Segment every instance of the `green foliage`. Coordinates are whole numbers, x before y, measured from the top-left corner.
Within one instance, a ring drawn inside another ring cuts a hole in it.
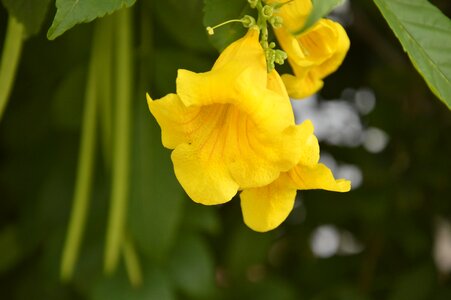
[[[203,22],[205,27],[209,26],[211,27],[226,21],[233,19],[239,19],[246,15],[252,15],[253,11],[250,7],[247,1],[241,0],[230,0],[226,1],[220,0],[204,0],[204,17]],[[241,23],[231,23],[221,27],[216,30],[214,35],[210,36],[210,40],[214,47],[220,52],[232,42],[243,36],[245,34],[246,30]]]
[[[109,1],[91,0],[56,0],[56,5],[57,11],[55,17],[51,26],[47,33],[47,37],[52,40],[59,36],[77,24],[90,22],[97,18],[102,17],[124,7],[129,7],[135,3],[135,0],[113,0]]]
[[[0,120],[1,120],[8,101],[14,83],[14,79],[20,59],[20,54],[21,54],[24,36],[24,26],[20,23],[11,15],[8,19],[6,34],[2,54],[0,60]]]
[[[293,33],[295,34],[299,34],[305,31],[312,26],[320,19],[328,15],[334,8],[343,3],[343,0],[312,0],[313,9],[312,10],[303,27]]]
[[[165,1],[156,1],[154,5],[155,15],[159,21],[173,38],[184,47],[205,52],[211,50],[211,46],[208,41],[207,34],[202,24],[203,14],[203,0],[197,0],[183,1],[175,0],[169,0]],[[190,36],[183,30],[179,30],[182,28],[192,28]],[[172,16],[169,19],[168,16]]]
[[[382,14],[401,43],[415,67],[424,78],[426,82],[435,95],[447,105],[451,109],[451,66],[449,56],[451,52],[451,20],[447,17],[436,7],[426,0],[412,0],[407,2],[400,0],[374,0]]]
[[[39,32],[44,21],[47,13],[50,2],[50,0],[2,0],[3,5],[7,8],[8,12],[12,15],[21,23],[25,26],[26,32],[29,35],[33,35]]]
[[[102,300],[106,299],[113,300],[135,300],[148,299],[169,300],[173,300],[177,299],[174,294],[169,278],[165,273],[157,269],[149,268],[144,277],[144,284],[142,288],[136,289],[131,289],[129,284],[124,276],[116,276],[112,278],[105,278],[98,283],[92,293],[92,297],[89,299],[96,300]]]
[[[394,47],[395,63],[383,52],[395,42],[376,7],[370,1],[353,1],[352,12],[356,20],[347,30],[351,39],[352,47],[340,71],[326,81],[321,94],[326,98],[340,98],[353,108],[356,99],[347,95],[363,87],[371,87],[377,100],[374,111],[360,116],[363,124],[383,129],[391,138],[386,150],[376,154],[369,153],[362,147],[341,147],[322,144],[322,150],[333,155],[337,161],[357,165],[363,173],[363,185],[349,193],[339,194],[316,191],[301,192],[291,215],[279,229],[263,234],[251,231],[243,223],[238,198],[218,207],[202,206],[188,199],[175,178],[169,150],[162,147],[160,128],[147,109],[145,92],[156,98],[175,91],[175,78],[178,67],[200,72],[209,70],[217,56],[209,44],[200,18],[199,1],[137,1],[131,24],[134,41],[127,42],[135,72],[131,81],[130,168],[126,231],[134,245],[136,258],[142,272],[142,286],[134,287],[128,277],[122,251],[117,271],[108,278],[103,272],[106,233],[111,193],[111,171],[115,130],[110,129],[110,139],[104,143],[99,137],[97,146],[90,207],[78,261],[71,281],[63,285],[59,277],[60,262],[73,200],[87,71],[95,25],[77,26],[52,43],[43,32],[25,43],[11,99],[0,124],[0,299],[67,299],[158,300],[197,299],[220,300],[224,299],[401,300],[451,299],[451,277],[433,263],[435,222],[438,215],[450,221],[451,203],[446,197],[451,194],[451,148],[449,111],[438,103],[413,68],[402,60],[402,49]],[[320,258],[314,254],[310,245],[312,235],[319,225],[331,224],[343,233],[351,234],[362,246],[361,252],[350,254],[339,252],[329,258]],[[212,25],[242,16],[240,8],[249,7],[245,0],[205,0],[207,13],[217,19],[204,25]],[[98,89],[110,89],[110,118],[106,123],[104,104],[99,106],[98,134],[104,138],[104,127],[119,125],[113,116],[117,107],[115,85],[101,82]],[[219,50],[243,34],[245,29],[238,23],[231,26],[243,33],[227,34],[227,26],[217,29],[212,41]],[[418,8],[409,1],[394,0],[385,2],[388,8],[404,9],[391,13],[404,16]],[[111,80],[117,72],[116,63],[107,59],[98,66],[103,70],[101,79]],[[443,48],[450,46],[440,30],[433,30],[428,37],[421,36],[421,42],[440,39]],[[112,52],[101,51],[100,58],[109,57],[118,51],[111,43],[98,41]],[[448,0],[434,0],[437,5],[451,13]],[[0,22],[0,42],[4,37],[4,22]],[[419,16],[420,23],[429,24],[429,18]],[[447,60],[437,67],[448,70]],[[8,12],[0,6],[0,19]],[[379,36],[378,44],[372,44],[372,36]],[[437,51],[429,49],[427,53],[437,57]],[[112,5],[114,1],[104,1],[104,6]],[[413,33],[418,27],[409,27]]]
[[[187,235],[179,238],[172,254],[172,260],[170,261],[169,268],[175,283],[180,289],[182,291],[194,299],[208,299],[214,289],[214,265],[212,256],[209,249],[204,241],[199,237],[195,235]]]

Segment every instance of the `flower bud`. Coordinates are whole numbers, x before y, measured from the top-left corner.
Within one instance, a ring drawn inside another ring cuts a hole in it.
[[[281,27],[283,24],[283,19],[279,16],[272,16],[269,20],[269,21],[272,26],[272,27],[276,29]]]
[[[262,9],[261,12],[264,18],[268,19],[271,18],[274,12],[274,11],[273,7],[269,5],[265,5]]]
[[[249,28],[255,25],[256,23],[255,19],[251,16],[247,15],[245,15],[241,20],[243,24],[243,25],[245,28]]]
[[[274,53],[275,51],[274,57],[275,55],[275,62],[280,65],[282,65],[283,64],[285,59],[287,59],[288,56],[287,56],[286,52],[285,52],[281,50],[275,50]]]

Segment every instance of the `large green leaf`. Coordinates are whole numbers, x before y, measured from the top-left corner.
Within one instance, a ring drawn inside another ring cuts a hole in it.
[[[246,15],[251,15],[253,11],[246,0],[204,0],[204,25],[212,27],[225,21],[233,19],[239,19]],[[220,27],[216,29],[214,35],[210,36],[210,40],[215,48],[220,51],[221,51],[232,42],[243,36],[245,34],[246,30],[241,23],[235,22]]]
[[[303,27],[296,31],[294,34],[298,34],[303,32],[309,28],[313,25],[320,19],[325,16],[326,16],[336,7],[341,4],[342,4],[343,0],[312,0],[313,9],[312,10]]]
[[[124,7],[130,7],[137,0],[111,0],[107,1],[97,0],[56,0],[56,5],[57,11],[55,17],[51,26],[47,33],[47,37],[52,40],[59,36],[77,24],[85,22],[86,23],[90,22],[99,17],[102,17]]]
[[[432,92],[451,109],[451,64],[450,60],[451,50],[451,20],[444,15],[441,11],[426,0],[374,0],[379,9],[407,53],[413,64],[418,71],[424,78]]]
[[[2,2],[7,9],[9,13],[14,16],[17,20],[25,26],[26,31],[28,35],[32,35],[38,33],[44,20],[49,6],[50,0],[2,0]]]

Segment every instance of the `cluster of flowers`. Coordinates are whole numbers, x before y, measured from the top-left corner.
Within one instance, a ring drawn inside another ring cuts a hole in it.
[[[230,201],[239,191],[244,221],[251,229],[262,232],[274,229],[285,220],[293,208],[297,190],[316,189],[345,192],[350,190],[350,182],[343,179],[336,180],[329,168],[319,162],[319,147],[312,123],[308,120],[296,126],[289,97],[298,98],[309,96],[322,88],[322,79],[333,71],[341,64],[349,47],[349,40],[344,30],[338,23],[325,19],[319,20],[312,28],[298,35],[290,33],[302,27],[312,7],[311,0],[293,0],[277,9],[274,13],[283,19],[283,25],[274,31],[282,48],[288,55],[288,60],[295,75],[280,75],[274,70],[268,71],[264,49],[259,41],[260,30],[256,25],[250,28],[245,36],[230,45],[221,53],[210,72],[196,73],[179,69],[176,81],[176,94],[169,94],[159,100],[153,100],[147,95],[149,109],[161,127],[163,145],[173,151],[171,156],[176,176],[186,193],[196,202],[207,205],[221,204]],[[266,3],[274,4],[275,0]]]

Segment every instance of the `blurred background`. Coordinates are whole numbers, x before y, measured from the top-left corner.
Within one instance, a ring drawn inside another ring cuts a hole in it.
[[[111,177],[107,158],[109,150],[97,145],[92,191],[85,233],[72,279],[64,284],[60,279],[60,261],[74,194],[87,73],[95,22],[77,26],[54,41],[47,40],[46,33],[56,11],[52,5],[40,34],[27,39],[9,104],[0,123],[0,299],[273,299],[352,300],[381,299],[402,300],[451,299],[451,116],[449,110],[428,89],[371,1],[347,1],[331,15],[345,26],[351,41],[351,48],[341,68],[327,79],[320,93],[305,100],[293,102],[297,121],[312,119],[320,142],[322,160],[332,168],[336,177],[345,177],[353,181],[353,191],[344,194],[321,191],[306,191],[298,194],[295,207],[287,221],[274,231],[263,234],[251,231],[243,223],[238,198],[223,206],[208,207],[195,204],[184,193],[174,177],[169,150],[162,148],[159,128],[147,109],[145,92],[156,98],[175,91],[176,69],[183,68],[198,72],[209,70],[218,54],[209,42],[203,24],[202,1],[140,0],[132,8],[134,78],[133,82],[130,189],[127,207],[127,234],[133,241],[141,284],[130,282],[122,256],[117,271],[110,277],[103,274],[104,251],[110,201]],[[7,20],[7,11],[0,5],[0,49],[2,49]],[[451,2],[447,0],[431,0],[450,18]]]

